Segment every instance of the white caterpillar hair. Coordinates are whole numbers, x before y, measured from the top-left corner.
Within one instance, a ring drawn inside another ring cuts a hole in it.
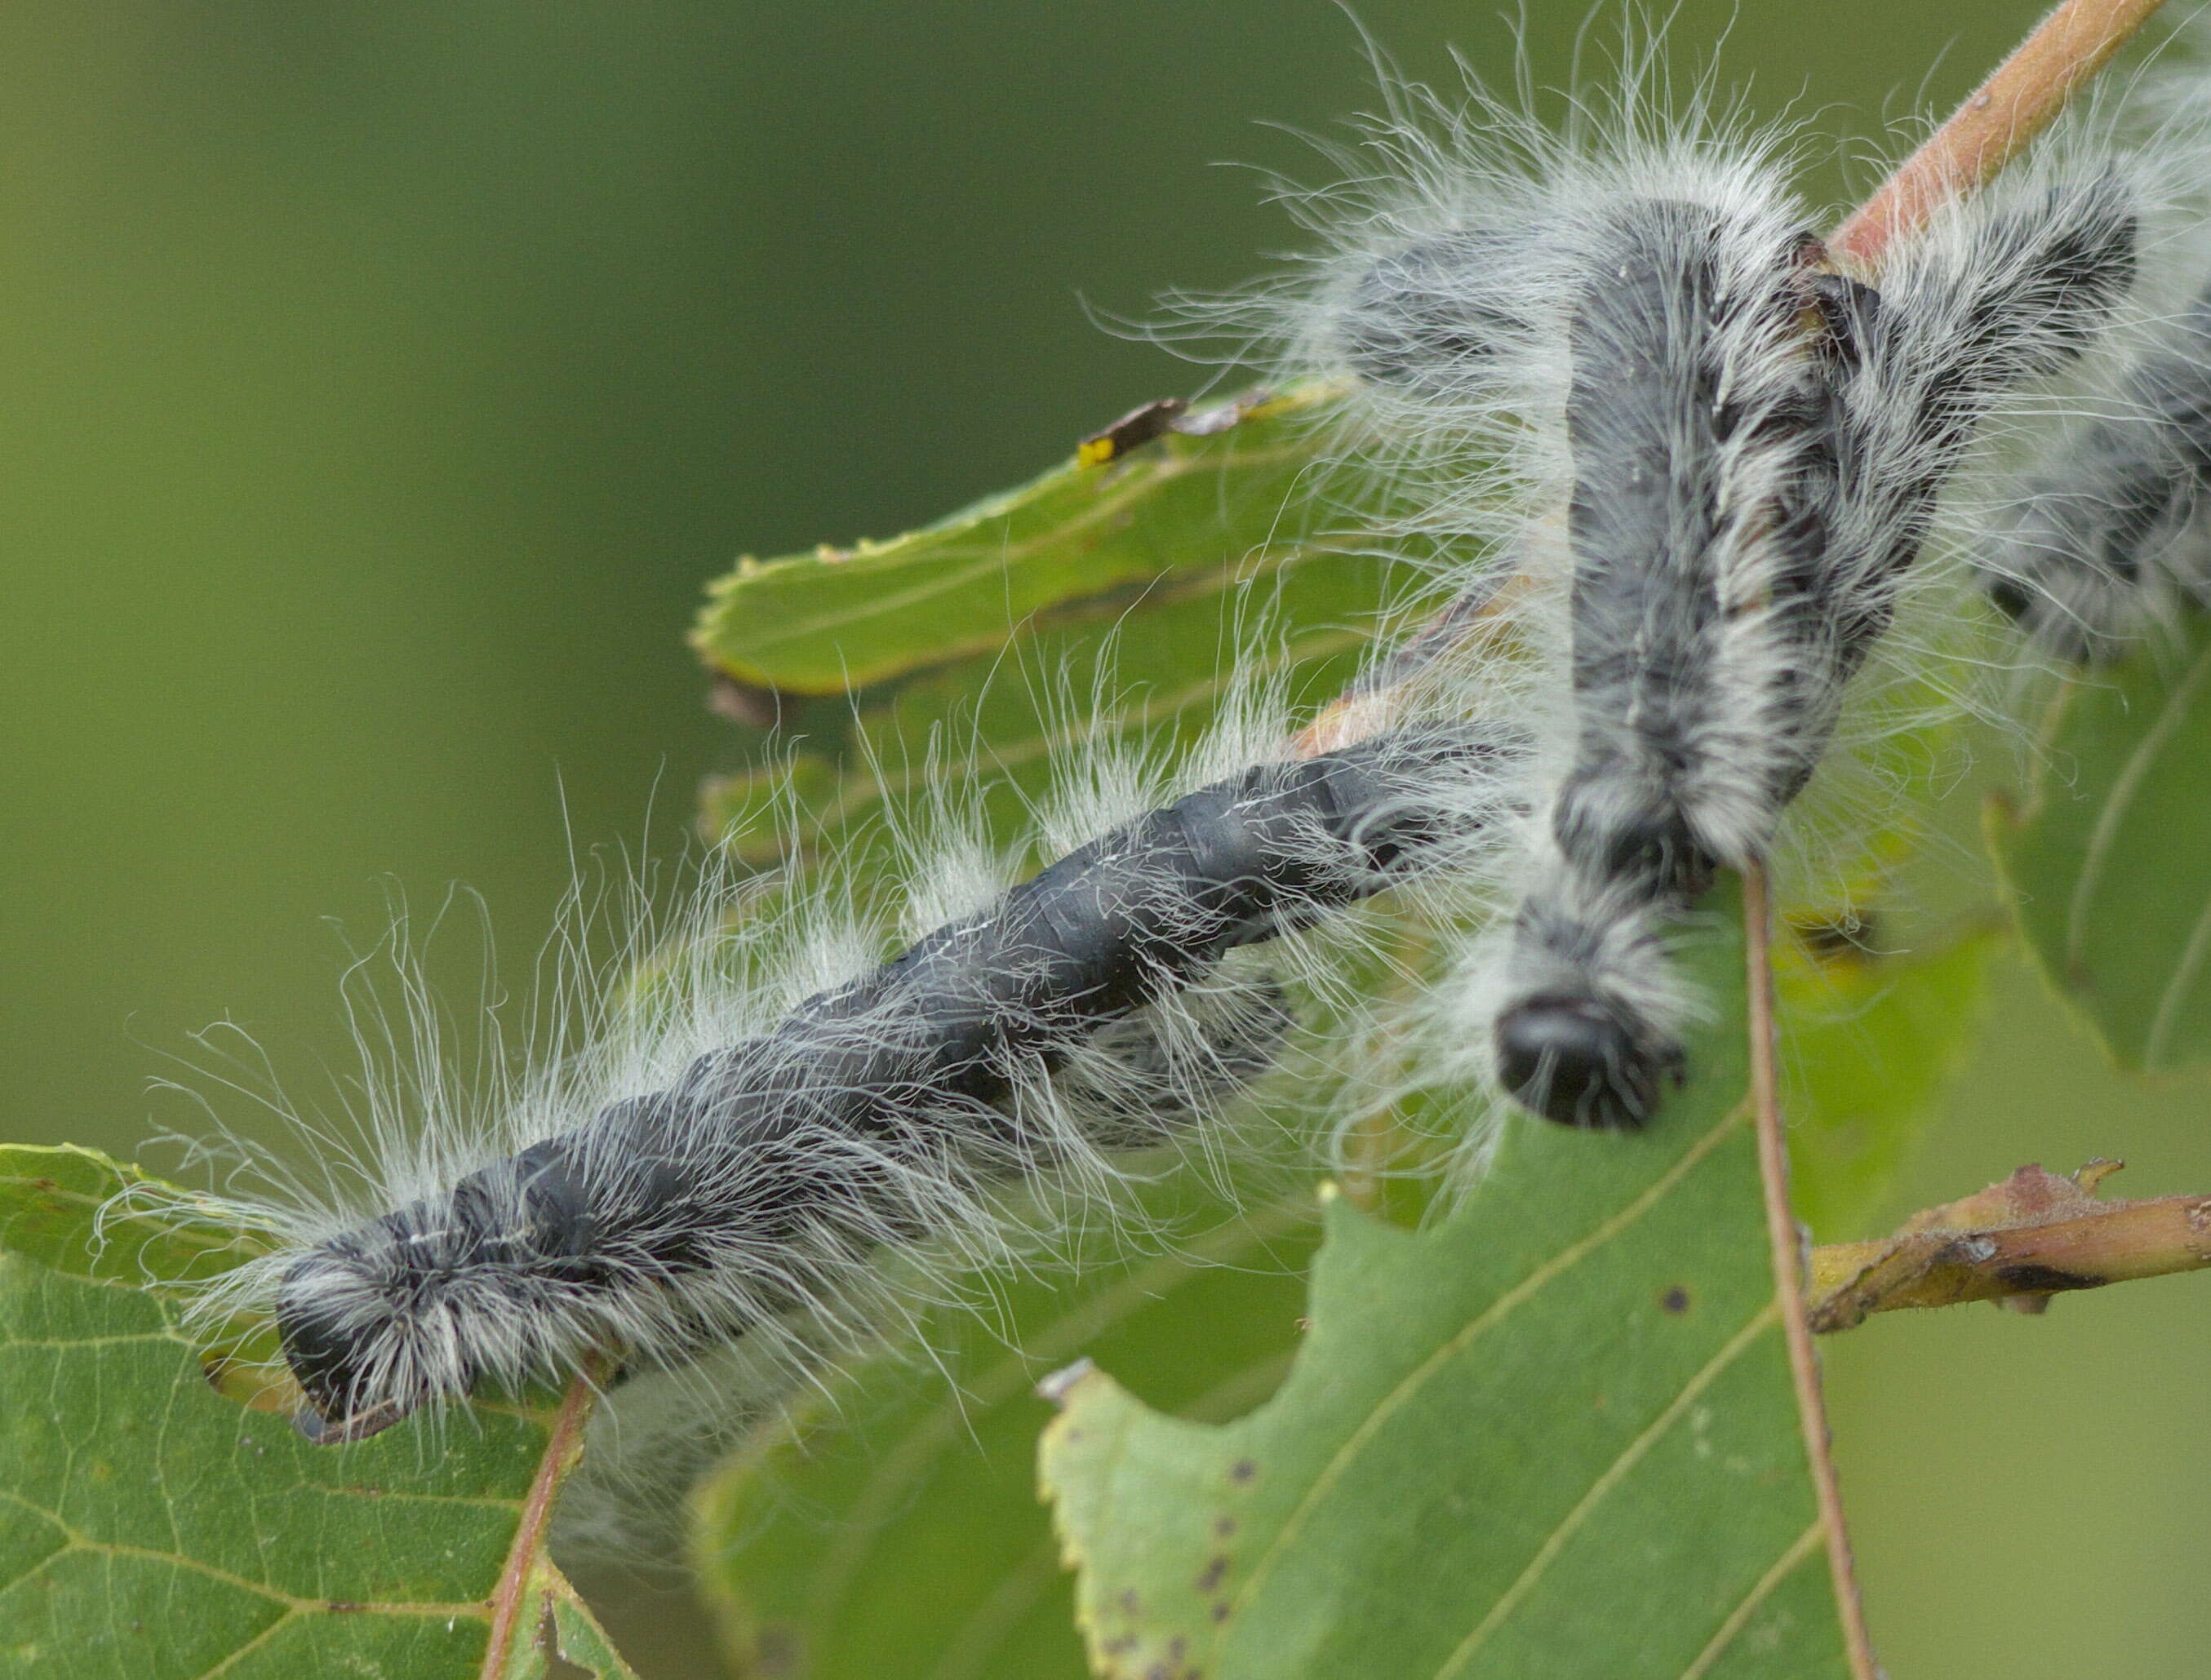
[[[1215,1149],[1224,1105],[1280,1059],[1296,1028],[1292,998],[1325,995],[1363,899],[1416,875],[1472,872],[1517,779],[1517,733],[1433,713],[1337,752],[1293,758],[1287,718],[1232,703],[1227,723],[1166,781],[1075,754],[1067,808],[1039,827],[1087,837],[1040,872],[1018,880],[1019,845],[987,856],[974,825],[909,812],[934,849],[893,894],[842,890],[821,870],[784,887],[712,875],[629,994],[601,1006],[575,1050],[522,1071],[486,1103],[451,1086],[434,1055],[410,1082],[373,1094],[366,1193],[236,1202],[230,1218],[269,1237],[271,1252],[222,1277],[194,1306],[202,1323],[273,1314],[311,1439],[353,1440],[470,1393],[603,1371],[674,1368],[740,1338],[754,1362],[803,1363],[875,1341],[960,1272],[1041,1239],[1035,1209],[1107,1206],[1129,1151]]]
[[[1517,917],[1478,941],[1443,1000],[1441,1043],[1479,1044],[1481,1071],[1529,1108],[1563,1124],[1605,1128],[1640,1126],[1681,1072],[1681,1024],[1696,1004],[1675,978],[1667,950],[1716,869],[1763,856],[1835,740],[1851,681],[1882,649],[1908,592],[1927,583],[1938,499],[1984,435],[2050,406],[2049,381],[2121,334],[2147,247],[2168,242],[2178,179],[2206,156],[2192,123],[2124,143],[2106,112],[2086,112],[1992,187],[1895,239],[1878,274],[1855,274],[1827,251],[1786,177],[1802,137],[1745,126],[1699,82],[1675,116],[1648,54],[1631,51],[1625,92],[1584,100],[1556,136],[1475,91],[1463,106],[1405,88],[1364,129],[1348,187],[1297,197],[1327,249],[1300,273],[1226,303],[1185,305],[1202,323],[1257,334],[1280,378],[1340,383],[1342,449],[1398,482],[1399,525],[1439,552],[1457,609],[1507,621],[1531,661],[1539,704]],[[2170,335],[2135,407],[2170,414],[2211,395],[2183,331]],[[2012,577],[2052,571],[2067,491],[2029,508]],[[2164,510],[2201,478],[2185,451],[2152,474]]]

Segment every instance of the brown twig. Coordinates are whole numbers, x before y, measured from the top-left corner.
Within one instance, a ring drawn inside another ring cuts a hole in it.
[[[1828,240],[1831,252],[1866,272],[1876,269],[1895,236],[1919,227],[1944,203],[1976,190],[1996,175],[2064,109],[2073,96],[2160,8],[2164,0],[2065,0]]]
[[[2184,1196],[2103,1201],[2093,1192],[2117,1163],[2098,1160],[2067,1178],[2030,1165],[1973,1196],[1916,1215],[1892,1236],[1875,1242],[1822,1246],[1812,1254],[1809,1319],[1815,1333],[1851,1329],[1874,1313],[1990,1301],[2036,1311],[2055,1294],[2211,1266],[2211,1197]]]
[[[1767,875],[1761,861],[1754,860],[1742,868],[1752,1102],[1773,1273],[1801,1423],[1852,1680],[1882,1680],[1868,1635],[1832,1454],[1820,1375],[1808,1320],[1802,1274],[1802,1241],[1790,1205],[1788,1157],[1780,1111],[1778,1077],[1778,1042],[1770,940],[1772,917]]]
[[[480,1680],[495,1680],[506,1672],[510,1653],[529,1599],[530,1579],[542,1554],[557,1493],[582,1454],[584,1425],[599,1392],[602,1360],[593,1359],[572,1379],[556,1411],[542,1455],[523,1506],[520,1521],[490,1602],[493,1617]]]

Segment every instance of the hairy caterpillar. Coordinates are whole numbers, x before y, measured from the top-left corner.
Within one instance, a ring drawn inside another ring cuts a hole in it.
[[[2207,491],[2211,491],[2211,289],[2193,298],[2123,369],[2097,412],[2060,432],[1998,510],[1978,557],[1992,600],[2040,644],[2062,660],[2099,664],[2117,658],[2141,642],[2180,605],[2211,603],[2211,541],[2202,520]]]
[[[230,1275],[213,1304],[274,1308],[285,1358],[312,1405],[299,1424],[315,1441],[355,1440],[481,1385],[568,1376],[594,1351],[663,1365],[795,1315],[862,1336],[873,1251],[987,1225],[991,1187],[1174,1136],[1223,1091],[1267,1065],[1289,1023],[1264,981],[1233,982],[1206,1011],[1172,1010],[1178,995],[1208,982],[1227,952],[1306,927],[1418,870],[1444,866],[1484,831],[1516,746],[1510,731],[1454,725],[1408,728],[1330,755],[1256,766],[1099,835],[978,911],[936,928],[895,958],[812,994],[758,1035],[694,1055],[666,1084],[621,1097],[364,1221],[286,1230],[287,1247]]]
[[[1895,620],[1944,489],[1992,411],[2033,403],[2035,387],[2113,335],[2135,283],[2142,221],[2162,208],[2161,157],[2129,153],[2110,136],[2051,145],[1994,188],[1895,241],[1879,275],[1853,275],[1827,252],[1763,140],[1707,133],[1696,120],[1639,140],[1553,138],[1487,104],[1451,112],[1427,96],[1426,127],[1380,124],[1348,196],[1317,195],[1306,214],[1335,247],[1313,274],[1263,294],[1257,311],[1293,375],[1350,382],[1350,445],[1402,479],[1422,535],[1498,553],[1437,622],[1501,617],[1531,646],[1547,696],[1512,932],[1471,959],[1452,1030],[1487,1041],[1486,1070],[1499,1088],[1554,1121],[1604,1129],[1640,1126],[1682,1072],[1680,1024],[1693,1004],[1675,980],[1669,945],[1717,867],[1763,855],[1833,741],[1847,690]],[[1606,114],[1620,130],[1651,123],[1626,94]],[[2155,372],[2167,412],[2190,400]]]

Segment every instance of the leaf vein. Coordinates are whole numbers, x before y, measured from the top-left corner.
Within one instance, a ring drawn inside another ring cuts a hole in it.
[[[1443,1367],[1479,1337],[1594,1250],[1633,1225],[1662,1200],[1742,1122],[1746,1110],[1737,1107],[1685,1151],[1682,1157],[1629,1203],[1530,1272],[1403,1377],[1340,1446],[1276,1532],[1235,1597],[1230,1615],[1240,1616],[1322,1499],[1333,1490],[1390,1417],[1407,1405]]]
[[[1778,1323],[1778,1303],[1770,1301],[1727,1341],[1638,1435],[1626,1446],[1546,1537],[1524,1568],[1436,1672],[1435,1680],[1448,1680],[1460,1671],[1532,1590],[1596,1506],[1625,1478],[1700,1395],[1745,1350]]]
[[[2065,953],[2069,964],[2077,963],[2086,940],[2091,903],[2099,885],[2122,824],[2165,746],[2184,720],[2196,693],[2211,671],[2211,644],[2195,659],[2186,676],[2168,694],[2159,715],[2138,744],[2114,783],[2083,849],[2080,870],[2068,909]]]
[[[2211,947],[2211,894],[2207,894],[2205,903],[2196,920],[2172,972],[2160,994],[2159,1003],[2141,1053],[2144,1070],[2154,1070],[2178,1017],[2180,1004],[2191,988]]]
[[[1816,1520],[1796,1538],[1723,1621],[1713,1637],[1680,1676],[1678,1680],[1702,1680],[1775,1588],[1824,1542],[1824,1529]]]
[[[1304,1206],[1284,1201],[1200,1238],[1177,1255],[1154,1260],[1025,1338],[1009,1357],[970,1382],[960,1383],[886,1455],[839,1520],[839,1538],[821,1562],[809,1597],[815,1617],[828,1619],[903,1497],[956,1435],[967,1403],[993,1405],[1017,1393],[1036,1363],[1064,1361],[1131,1309],[1154,1300],[1190,1270],[1190,1259],[1226,1260],[1246,1247],[1290,1233],[1311,1218]]]

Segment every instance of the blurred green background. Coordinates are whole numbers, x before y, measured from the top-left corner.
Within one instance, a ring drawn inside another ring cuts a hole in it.
[[[465,882],[511,955],[537,949],[578,848],[677,838],[700,775],[738,761],[755,738],[710,716],[682,635],[700,584],[733,559],[899,530],[1034,471],[1135,402],[1193,386],[1196,372],[1092,323],[1088,312],[1136,314],[1164,287],[1233,284],[1294,239],[1242,162],[1316,174],[1304,144],[1256,119],[1317,131],[1372,99],[1357,30],[1326,0],[918,7],[852,0],[784,7],[639,0],[617,6],[463,0],[373,6],[16,0],[0,29],[0,544],[10,644],[0,670],[0,897],[8,1138],[134,1149],[156,1126],[203,1123],[147,1086],[209,1022],[243,1023],[292,1071],[346,1062],[335,983],[346,946],[377,938],[395,884],[420,910]],[[2211,1629],[2199,1530],[2211,1464],[2211,1284],[2193,1278],[2066,1301],[2038,1322],[1983,1310],[1879,1322],[1828,1347],[1875,1628],[1898,1680],[2200,1672]],[[1944,1200],[2030,1159],[2129,1158],[2123,1194],[2211,1189],[2203,1092],[2123,1082],[2015,969],[1985,1050],[1896,1201]],[[1833,202],[1875,180],[1887,118],[1954,100],[2032,19],[2027,3],[1705,4],[1681,5],[1672,36],[1692,57],[1726,33],[1723,69],[1760,113],[1805,111],[1866,142],[1814,184]],[[1449,79],[1448,44],[1494,76],[1510,72],[1513,29],[1467,7],[1366,0],[1360,19],[1410,73]],[[1563,78],[1583,9],[1531,0],[1525,49],[1539,81]]]

